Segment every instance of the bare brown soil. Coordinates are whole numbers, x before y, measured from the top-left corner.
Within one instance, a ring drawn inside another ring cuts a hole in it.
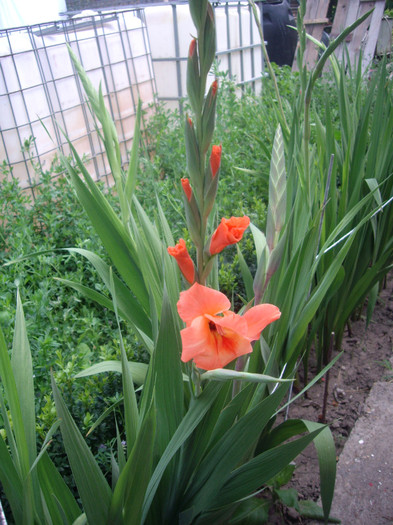
[[[393,381],[393,373],[389,360],[392,356],[393,342],[393,275],[390,274],[385,288],[381,291],[372,320],[367,329],[364,316],[352,323],[350,335],[346,334],[342,344],[343,354],[330,371],[330,375],[326,411],[326,421],[333,433],[338,458],[356,421],[363,412],[364,403],[373,384],[380,380]],[[296,460],[296,470],[290,485],[298,491],[299,499],[310,499],[317,501],[319,497],[319,469],[315,448],[312,444]],[[308,393],[308,398],[302,398],[294,402],[290,407],[289,417],[320,421],[322,412],[326,381],[322,381],[312,386]],[[305,524],[310,522],[299,517],[296,512],[280,509],[279,516],[275,515],[270,523],[290,523]]]

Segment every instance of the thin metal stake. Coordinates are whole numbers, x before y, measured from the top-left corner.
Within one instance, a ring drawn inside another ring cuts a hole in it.
[[[320,421],[323,423],[326,423],[326,413],[327,407],[328,393],[329,387],[330,369],[326,372],[325,379],[325,385],[323,401],[322,413],[320,417]],[[328,350],[327,361],[330,362],[334,343],[335,334],[336,333],[332,332],[330,338],[330,342]]]

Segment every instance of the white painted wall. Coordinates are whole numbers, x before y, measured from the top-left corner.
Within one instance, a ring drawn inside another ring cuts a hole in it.
[[[4,29],[53,21],[60,19],[59,13],[66,11],[66,5],[65,0],[0,0],[0,29]]]

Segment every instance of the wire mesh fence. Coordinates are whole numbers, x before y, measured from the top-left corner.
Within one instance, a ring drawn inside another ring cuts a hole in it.
[[[183,2],[171,2],[170,5],[164,4],[153,6],[147,6],[145,10],[147,25],[149,30],[151,50],[157,86],[158,98],[173,107],[181,107],[181,100],[186,96],[186,71],[187,55],[190,37],[195,31],[188,9],[188,5]],[[217,32],[217,56],[218,69],[222,71],[228,71],[230,78],[235,79],[238,84],[242,86],[249,84],[254,90],[261,90],[263,69],[263,59],[261,42],[251,9],[247,1],[224,1],[213,3]],[[165,37],[164,44],[162,38],[163,34],[162,27],[170,38]],[[262,1],[257,3],[262,14]]]
[[[123,162],[127,162],[127,151],[131,148],[138,98],[142,100],[144,108],[152,110],[157,99],[180,108],[186,93],[186,64],[189,42],[194,30],[187,4],[182,1],[113,11],[103,9],[93,14],[82,13],[78,16],[54,22],[0,31],[0,162],[4,162],[0,180],[10,173],[20,181],[20,185],[33,191],[40,170],[50,170],[57,151],[69,154],[66,134],[81,156],[85,156],[87,169],[96,180],[104,178],[108,184],[112,183],[110,171],[96,125],[90,114],[81,85],[68,55],[67,44],[74,50],[95,87],[101,86],[107,106],[115,123],[119,137]],[[217,57],[220,70],[224,70],[242,86],[249,84],[256,90],[261,89],[263,66],[261,45],[251,10],[246,1],[226,1],[214,3],[217,28]]]
[[[0,31],[0,104],[1,126],[0,159],[5,159],[24,188],[34,186],[37,169],[47,169],[58,149],[68,155],[68,148],[64,133],[68,136],[80,154],[90,158],[89,169],[96,178],[109,177],[109,170],[95,124],[90,115],[81,86],[68,55],[67,44],[75,51],[96,88],[100,83],[108,107],[115,122],[120,139],[122,156],[126,159],[126,151],[131,146],[137,102],[139,97],[147,105],[153,101],[156,90],[143,9],[133,9],[124,11],[86,16],[58,22]]]

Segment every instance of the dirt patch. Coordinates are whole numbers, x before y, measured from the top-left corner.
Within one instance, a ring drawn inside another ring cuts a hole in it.
[[[392,356],[393,326],[393,274],[390,274],[386,287],[382,290],[376,306],[372,321],[366,330],[364,317],[352,324],[351,337],[347,333],[343,340],[342,347],[344,352],[330,372],[328,395],[327,400],[326,421],[332,431],[336,445],[337,457],[339,456],[357,419],[363,414],[365,401],[374,383],[383,380],[393,380],[393,372],[389,367],[389,360]],[[312,444],[296,460],[296,470],[290,485],[298,491],[300,499],[311,499],[315,501],[319,498],[319,470],[315,448]],[[290,406],[289,417],[319,421],[322,413],[325,388],[325,381],[320,381],[308,391],[308,399],[303,398],[296,401]],[[310,523],[309,521],[299,519],[295,513],[284,511],[281,523]]]

